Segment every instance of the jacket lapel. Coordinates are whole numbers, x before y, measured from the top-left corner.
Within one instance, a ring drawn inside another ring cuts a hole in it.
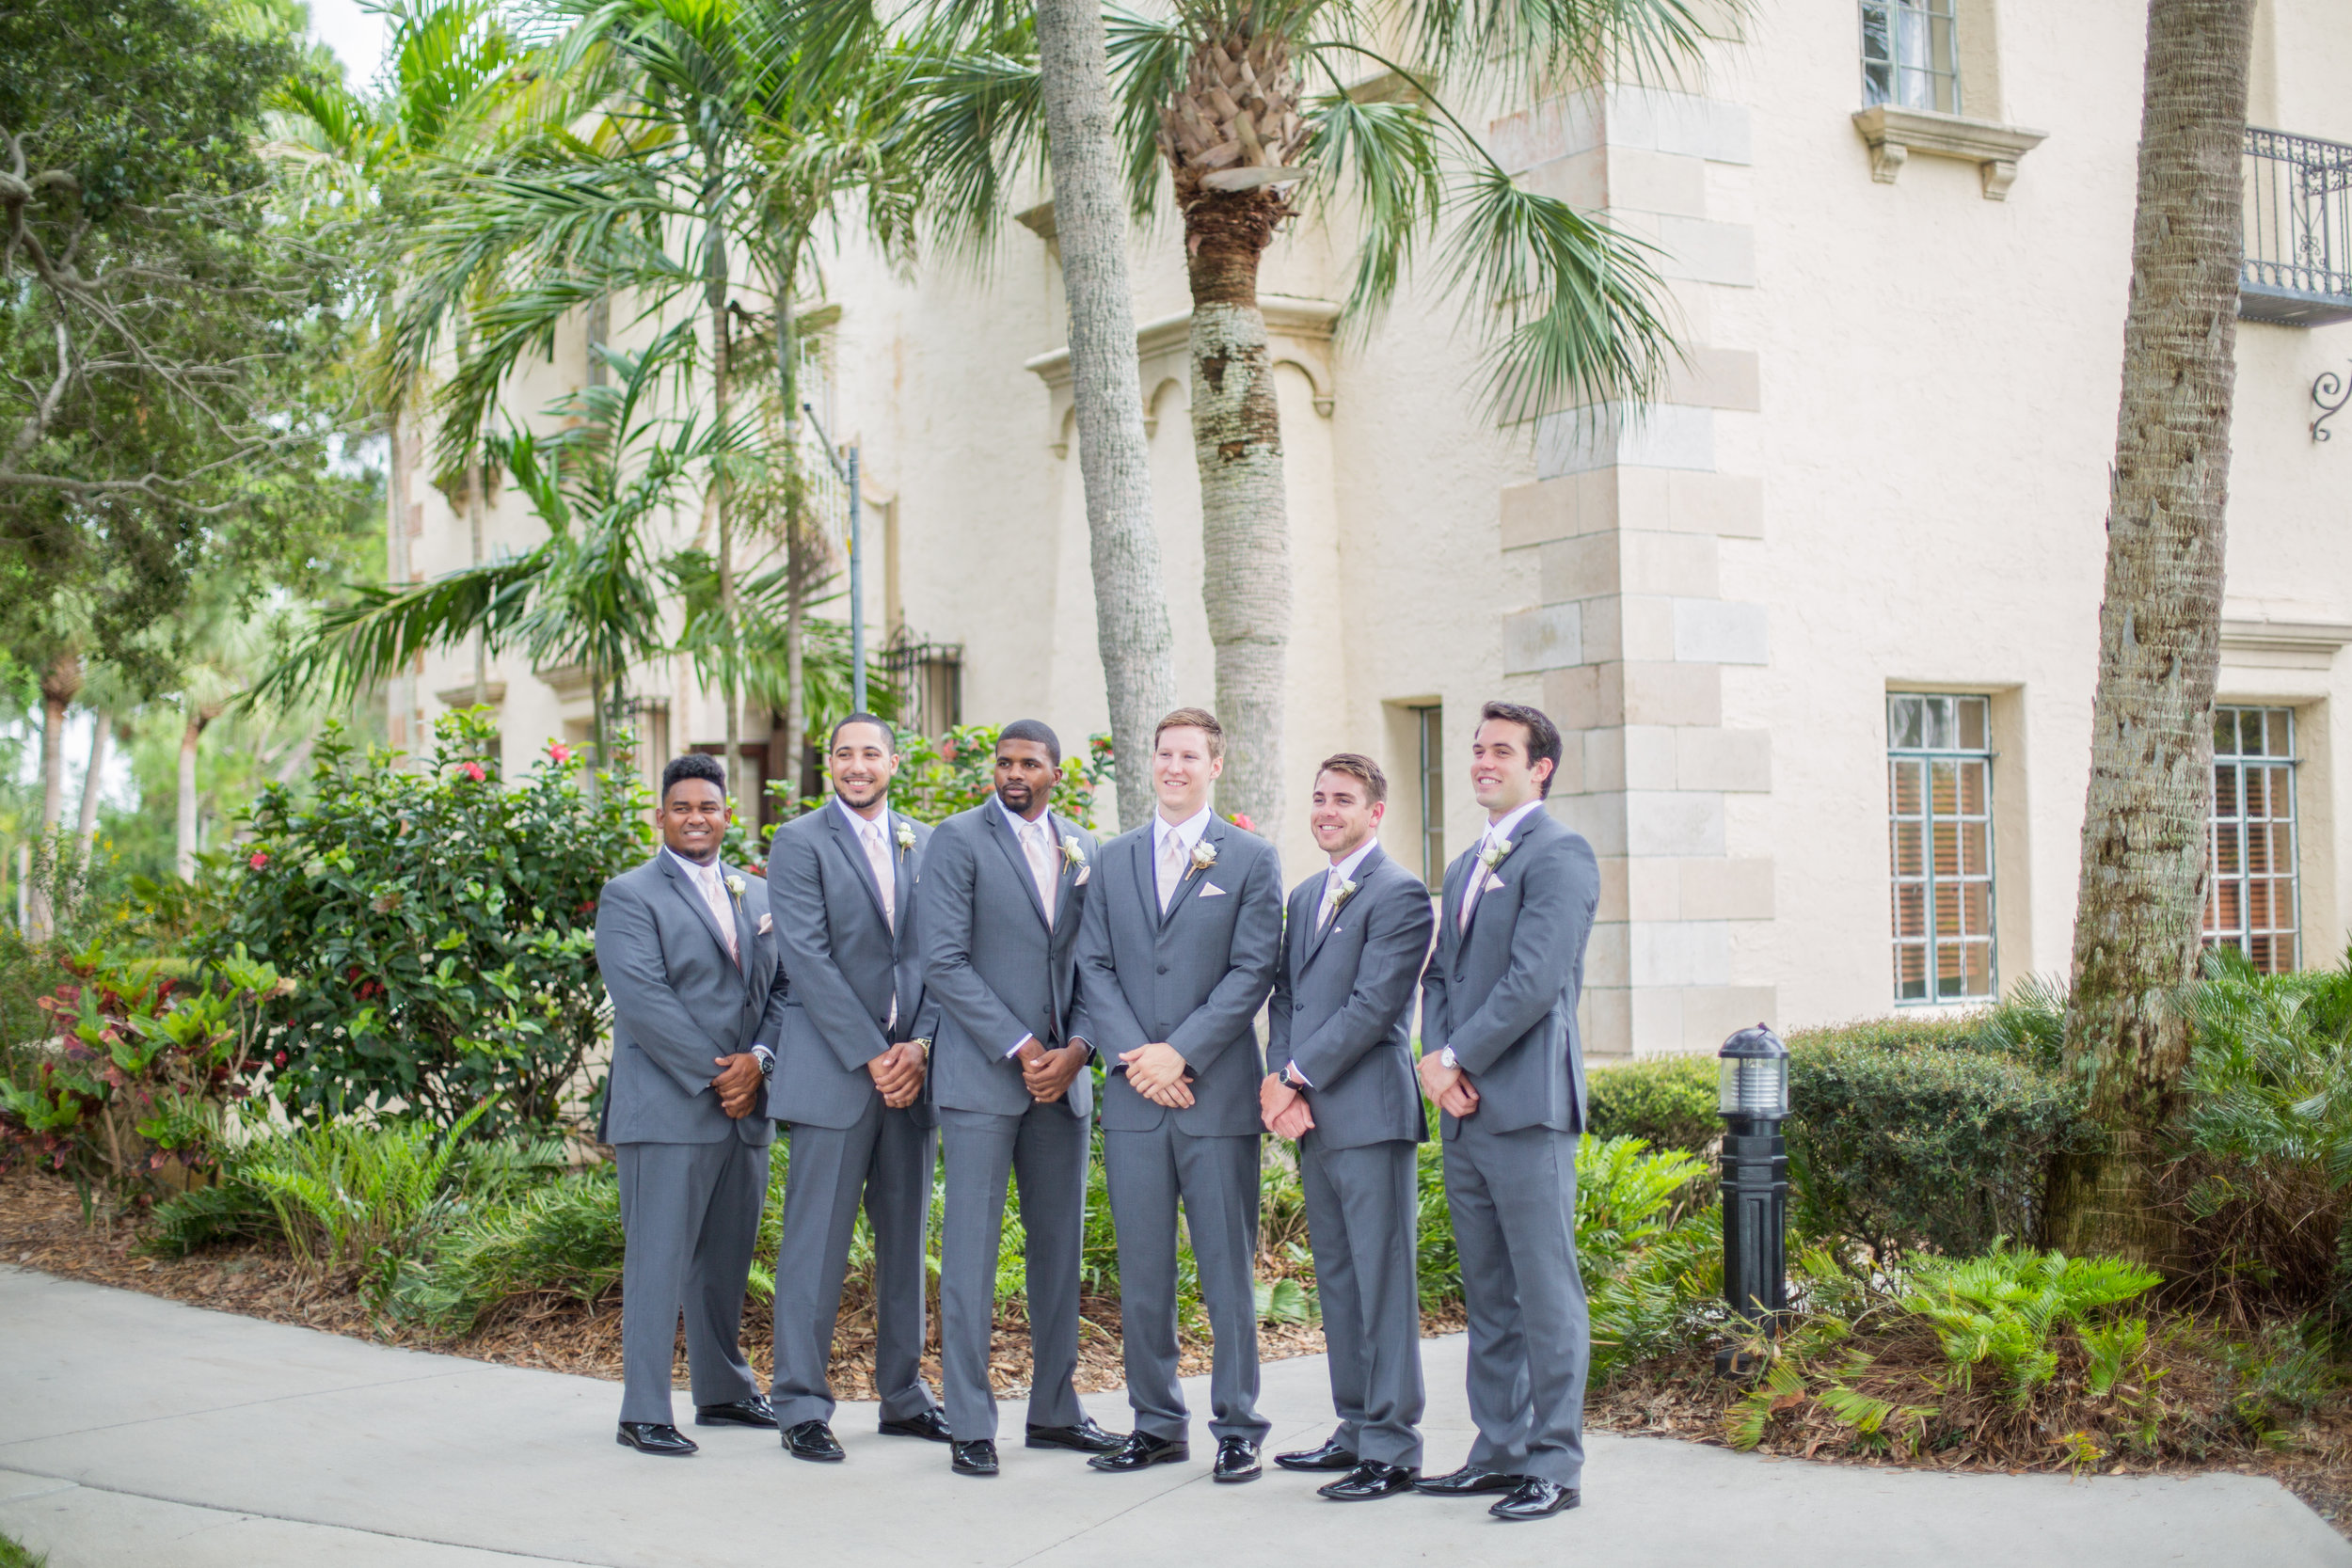
[[[1041,925],[1047,924],[1045,912],[1037,892],[1034,879],[1025,855],[1010,826],[1005,819],[1005,810],[1001,804],[992,800],[990,804],[990,824],[992,835],[1014,870],[1017,883],[1022,889]]]
[[[1046,819],[1053,836],[1058,860],[1058,866],[1053,928],[1057,931],[1073,905],[1072,894],[1075,885],[1078,866],[1062,848],[1072,836],[1067,823],[1054,816],[1049,810]]]
[[[902,912],[911,907],[914,875],[913,851],[899,846],[898,835],[906,820],[896,814],[885,812],[885,832],[889,840],[894,880],[893,909]],[[902,918],[893,926],[894,955],[900,951],[899,933],[905,929],[906,924]]]
[[[1447,960],[1450,968],[1458,968],[1468,937],[1460,923],[1462,902],[1467,895],[1470,877],[1473,869],[1480,869],[1474,847],[1458,857],[1447,872],[1440,910],[1440,951],[1451,950]]]
[[[1339,926],[1345,906],[1344,902],[1340,911],[1335,911],[1330,921],[1313,930],[1305,961],[1311,963],[1319,952],[1326,937]],[[1381,861],[1383,852],[1375,846],[1358,865],[1353,880],[1359,894]],[[1320,911],[1322,898],[1318,894],[1314,907],[1308,916],[1311,921]],[[1345,902],[1352,903],[1355,895],[1351,895]]]
[[[705,898],[677,863],[675,856],[666,847],[657,852],[658,863],[680,897],[687,903],[719,948],[722,956],[728,956],[726,935],[714,917]],[[729,962],[741,969],[741,964],[730,956]],[[739,910],[737,923],[739,929],[741,923]]]
[[[890,922],[883,910],[880,889],[863,847],[843,817],[837,799],[825,803],[823,810],[841,853],[845,856],[859,885],[865,889],[877,917],[887,933],[890,929]]]
[[[1214,869],[1215,863],[1205,869],[1195,860],[1188,862],[1185,872],[1158,922],[1163,928],[1174,920],[1191,896],[1195,884]],[[1207,844],[1220,847],[1225,835],[1221,831],[1229,825],[1213,813],[1197,844]],[[1154,874],[1152,887],[1153,900],[1156,905],[1156,882]]]
[[[1156,817],[1132,836],[1128,852],[1134,863],[1137,895],[1142,904],[1148,928],[1156,931],[1162,923],[1157,895],[1153,849],[1156,837]]]

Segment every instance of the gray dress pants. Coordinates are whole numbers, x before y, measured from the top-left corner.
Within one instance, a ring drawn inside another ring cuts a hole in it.
[[[1019,1183],[1032,1366],[1026,1419],[1029,1426],[1072,1427],[1086,1418],[1073,1386],[1079,1344],[1079,1297],[1090,1127],[1063,1104],[1034,1105],[1018,1117],[946,1108],[940,1111],[946,1189],[941,1285],[944,1388],[948,1424],[958,1441],[993,1439],[999,1418],[989,1373],[997,1273],[1009,1177]]]
[[[827,1371],[858,1210],[863,1202],[872,1230],[877,1335],[875,1381],[883,1419],[905,1419],[938,1407],[920,1371],[925,1339],[926,1242],[935,1144],[935,1131],[918,1126],[905,1111],[887,1109],[876,1095],[855,1124],[842,1130],[798,1123],[787,1128],[789,1154],[775,1280],[773,1379],[771,1395],[780,1427],[831,1418],[834,1408]]]
[[[1418,1470],[1423,1458],[1419,1426],[1424,1407],[1416,1257],[1417,1213],[1416,1145],[1399,1139],[1343,1148],[1326,1148],[1311,1129],[1300,1145],[1300,1166],[1335,1408],[1340,1419],[1334,1440],[1364,1460]]]
[[[1570,1487],[1580,1486],[1583,1452],[1581,1417],[1590,1350],[1587,1302],[1574,1251],[1576,1135],[1537,1127],[1499,1133],[1485,1132],[1473,1114],[1443,1146],[1447,1194],[1463,1275],[1469,1331],[1468,1397],[1479,1435],[1467,1463],[1486,1471],[1536,1477]]]
[[[1105,1130],[1104,1154],[1108,1194],[1118,1235],[1124,1367],[1136,1431],[1171,1441],[1188,1438],[1188,1413],[1179,1384],[1177,1320],[1177,1216],[1181,1199],[1213,1336],[1211,1434],[1262,1441],[1269,1426],[1254,1407],[1260,1383],[1253,1276],[1260,1208],[1258,1135],[1195,1137],[1177,1130],[1171,1117],[1147,1132]]]
[[[626,1143],[614,1147],[625,1245],[623,1279],[624,1423],[674,1424],[671,1371],[682,1308],[693,1401],[698,1407],[729,1403],[756,1395],[759,1386],[739,1344],[741,1310],[767,1186],[770,1148],[747,1146],[732,1134],[717,1142],[688,1144]]]

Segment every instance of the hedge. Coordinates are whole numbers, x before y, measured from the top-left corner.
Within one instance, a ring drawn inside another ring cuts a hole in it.
[[[1587,1077],[1588,1132],[1597,1137],[1635,1136],[1661,1149],[1678,1149],[1706,1157],[1721,1133],[1717,1057],[1709,1054],[1654,1056],[1594,1068]]]

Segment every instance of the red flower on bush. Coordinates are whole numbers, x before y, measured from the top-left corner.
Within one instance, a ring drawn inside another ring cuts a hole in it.
[[[560,741],[552,741],[548,748],[548,753],[551,760],[558,764],[566,764],[574,753],[569,746]]]
[[[1233,813],[1229,819],[1232,823],[1244,831],[1253,832],[1257,832],[1253,823],[1247,814]]]
[[[286,1051],[280,1050],[274,1054],[273,1061],[277,1068],[282,1069],[287,1065],[288,1057]]]
[[[258,870],[264,868],[269,863],[270,857],[266,851],[257,850],[250,856],[248,863],[251,869]]]
[[[459,770],[473,782],[483,782],[485,778],[485,772],[481,764],[477,762],[469,761],[460,765]]]

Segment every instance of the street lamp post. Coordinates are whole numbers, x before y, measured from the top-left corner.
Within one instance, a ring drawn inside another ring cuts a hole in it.
[[[1720,1049],[1720,1112],[1725,1122],[1721,1157],[1724,1297],[1735,1321],[1769,1333],[1788,1307],[1787,1280],[1788,1156],[1783,1123],[1788,1113],[1788,1048],[1775,1033],[1761,1023],[1733,1034]],[[1729,1376],[1752,1370],[1735,1345],[1718,1354],[1718,1370]]]
[[[866,664],[865,641],[863,581],[864,562],[861,535],[860,447],[853,445],[847,449],[846,463],[832,442],[810,403],[803,402],[803,407],[817,434],[830,464],[847,488],[852,673],[851,710],[864,711],[866,705]]]

